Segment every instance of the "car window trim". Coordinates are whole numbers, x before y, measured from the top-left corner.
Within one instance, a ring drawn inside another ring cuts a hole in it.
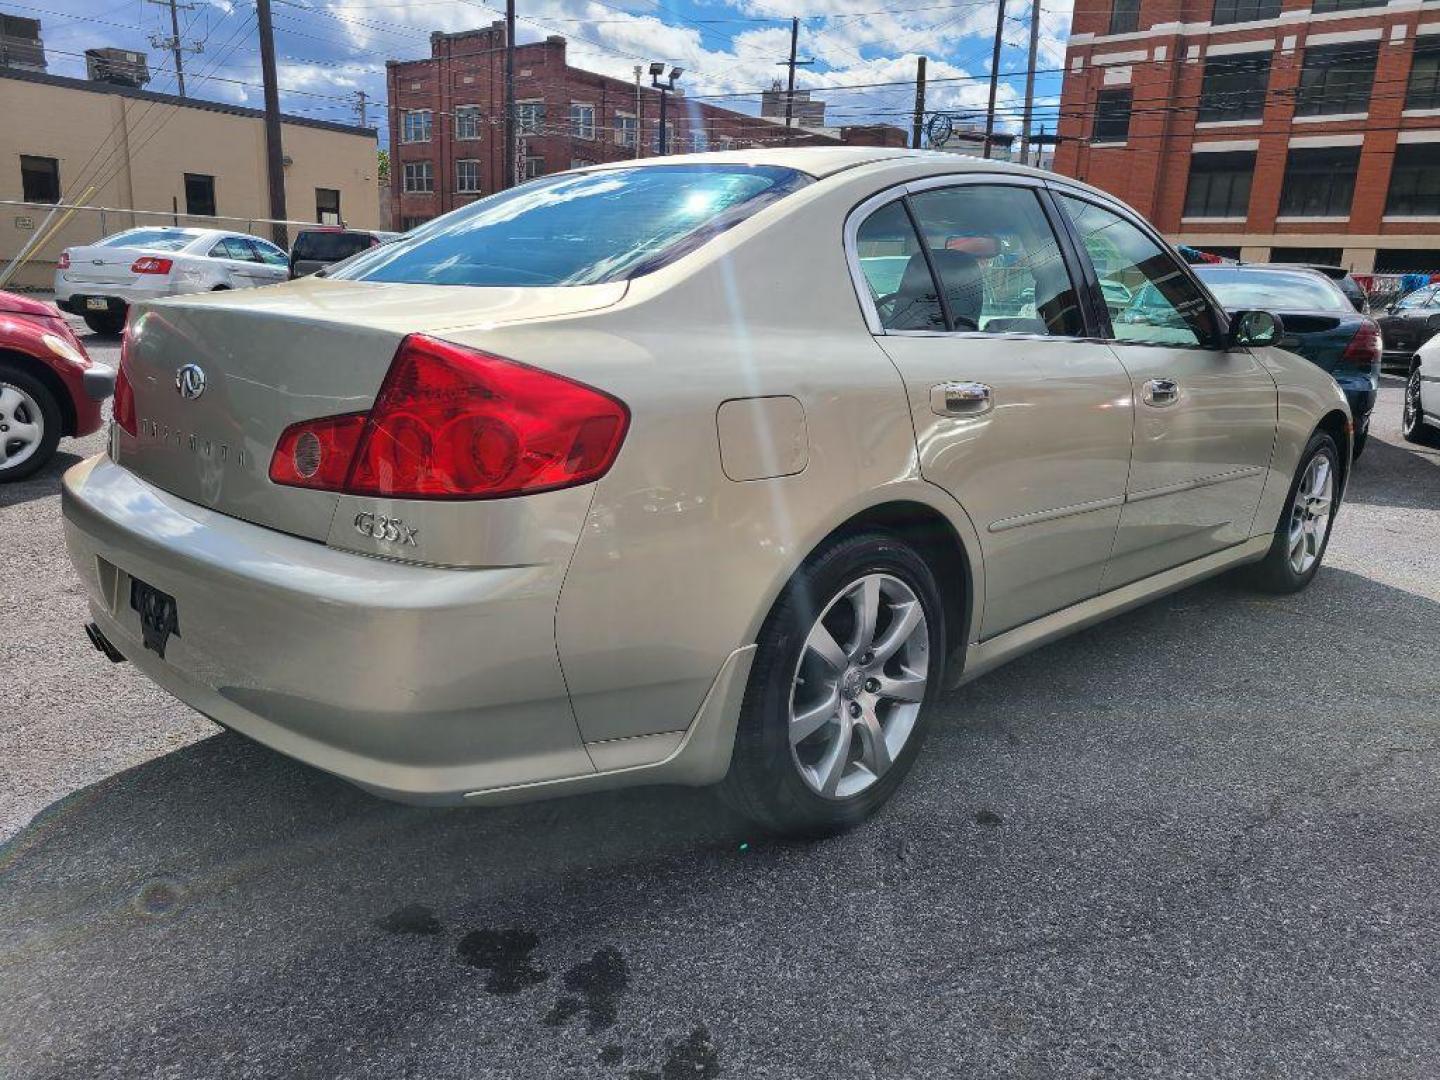
[[[1045,189],[1045,181],[1037,177],[984,173],[970,174],[948,174],[899,183],[865,198],[851,209],[844,223],[843,246],[854,289],[868,330],[875,337],[938,337],[992,341],[1007,340],[1059,342],[1104,342],[1104,337],[1044,334],[1008,331],[998,332],[947,330],[889,330],[882,324],[858,255],[858,233],[865,220],[891,202],[903,201],[907,215],[923,250],[927,247],[909,204],[910,195],[939,188],[965,186],[1018,187],[1040,192]],[[926,262],[946,313],[947,326],[952,326],[931,258],[926,251]],[[1073,268],[1066,265],[1074,286]],[[1063,255],[1065,244],[1056,236]],[[1086,332],[1095,329],[1087,319]],[[1043,213],[1045,199],[1038,197]]]

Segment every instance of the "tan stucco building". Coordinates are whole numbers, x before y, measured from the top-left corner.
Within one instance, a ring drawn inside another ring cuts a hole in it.
[[[236,229],[270,237],[269,226],[248,221],[269,216],[263,114],[255,109],[22,70],[0,70],[0,269],[36,234],[56,197],[73,203],[91,183],[96,189],[84,200],[87,206],[163,214],[77,212],[53,240],[45,243],[10,287],[48,287],[61,248],[91,241],[133,225],[172,223]],[[282,127],[288,220],[300,222],[343,222],[356,228],[378,228],[376,130],[286,115]]]

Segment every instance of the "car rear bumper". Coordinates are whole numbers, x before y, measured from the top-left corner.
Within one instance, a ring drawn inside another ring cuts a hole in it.
[[[1357,430],[1362,430],[1367,425],[1377,399],[1378,385],[1375,376],[1361,374],[1353,375],[1342,374],[1334,376],[1348,402]]]
[[[106,311],[121,316],[131,304],[177,294],[176,286],[167,276],[149,275],[133,283],[115,283],[72,281],[62,272],[56,272],[54,289],[56,306],[62,310],[80,316],[99,313],[100,309],[90,308],[87,302],[92,298],[107,301]]]
[[[574,720],[555,648],[555,610],[564,567],[518,566],[462,570],[402,564],[338,550],[241,521],[170,496],[102,455],[67,471],[62,489],[66,542],[99,629],[135,666],[196,711],[288,755],[392,798],[423,803],[460,803],[491,790],[592,778],[597,771]],[[146,647],[130,591],[135,578],[175,598],[178,628],[160,654]]]

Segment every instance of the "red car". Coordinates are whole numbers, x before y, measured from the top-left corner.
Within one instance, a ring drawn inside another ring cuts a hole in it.
[[[0,291],[0,484],[29,476],[44,466],[53,454],[62,435],[83,436],[98,430],[102,424],[101,402],[114,391],[115,369],[92,360],[67,323],[54,306],[20,295]]]

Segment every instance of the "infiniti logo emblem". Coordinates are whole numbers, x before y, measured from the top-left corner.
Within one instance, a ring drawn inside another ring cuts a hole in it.
[[[176,371],[175,383],[177,391],[182,397],[188,400],[198,399],[204,392],[206,385],[206,375],[198,365],[191,363],[182,366]]]

